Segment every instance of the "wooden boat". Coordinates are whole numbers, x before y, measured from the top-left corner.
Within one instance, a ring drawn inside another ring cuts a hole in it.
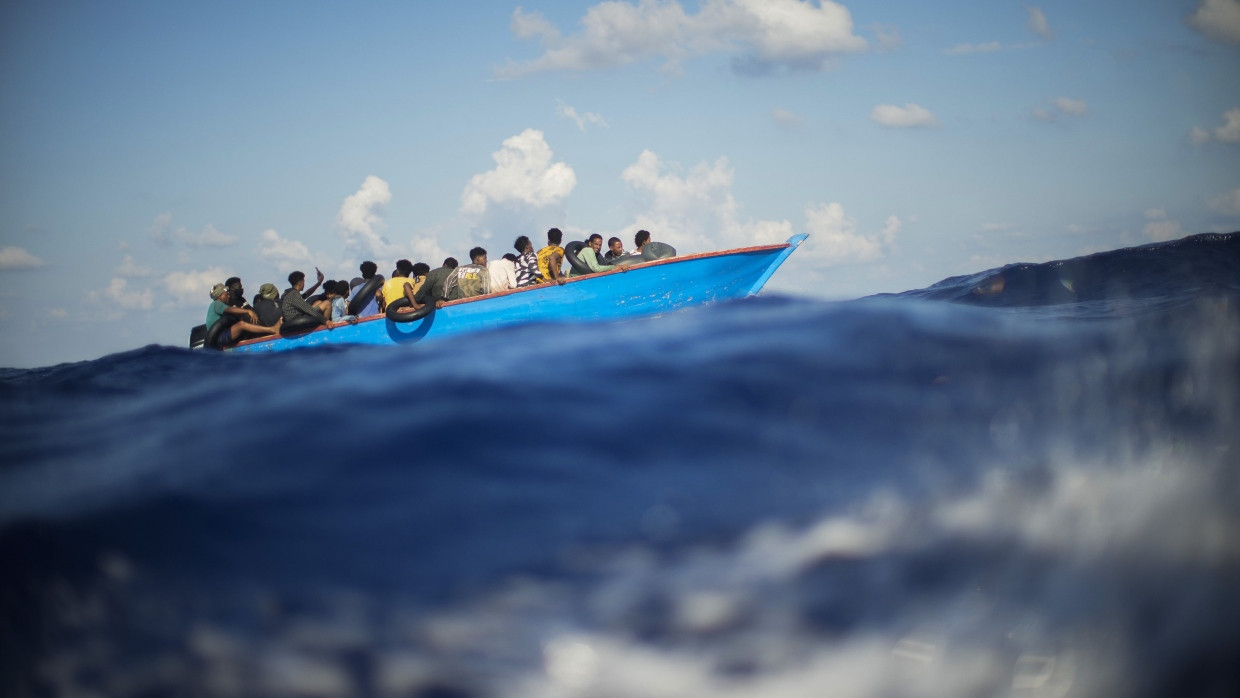
[[[444,338],[466,333],[530,322],[572,322],[605,321],[660,314],[693,306],[756,295],[790,254],[808,237],[799,233],[784,243],[681,256],[641,263],[610,271],[569,278],[563,285],[548,283],[449,302],[422,318],[411,322],[394,322],[382,314],[361,318],[357,323],[323,327],[292,336],[276,335],[244,341],[227,350],[235,352],[266,352],[329,344],[405,344]]]

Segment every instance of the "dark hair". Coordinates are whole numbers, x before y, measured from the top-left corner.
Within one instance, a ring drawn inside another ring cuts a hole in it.
[[[511,262],[516,263],[518,260],[517,256],[511,253],[507,253],[502,256],[502,258]]]
[[[612,237],[608,239],[607,243],[608,247],[611,247],[614,243],[621,242],[621,240],[617,237]]]
[[[430,269],[428,264],[420,262],[413,265],[411,272],[411,276],[424,276],[429,273]]]
[[[452,269],[456,268],[459,264],[457,260],[452,257],[447,257],[444,261],[442,266],[447,268]]]
[[[226,287],[241,286],[241,278],[233,276],[235,277],[230,277],[224,282]]]
[[[363,278],[368,280],[374,276],[377,272],[377,265],[372,261],[363,261],[359,267],[361,273]]]
[[[518,253],[524,254],[526,247],[531,245],[530,239],[526,236],[522,235],[515,240],[514,247]]]
[[[595,233],[591,235],[587,238],[587,243],[593,243],[597,238],[601,243],[602,237],[600,234]]]
[[[350,295],[351,290],[347,281],[341,279],[336,282],[336,293],[340,296],[346,298]]]
[[[396,262],[396,270],[402,274],[399,275],[409,276],[412,271],[414,265],[407,259],[401,259]]]
[[[337,293],[337,286],[335,280],[326,280],[322,285],[322,290],[324,295]]]
[[[482,257],[487,255],[487,251],[483,248],[479,246],[471,249],[469,253],[470,260],[475,263],[478,258]]]
[[[634,240],[635,246],[639,247],[650,241],[650,233],[645,230],[639,230],[636,234]]]
[[[291,286],[295,286],[299,282],[305,280],[305,274],[300,271],[294,271],[288,275],[288,280]]]
[[[561,243],[563,234],[561,230],[557,228],[550,228],[547,233],[548,242],[551,244],[558,245]]]

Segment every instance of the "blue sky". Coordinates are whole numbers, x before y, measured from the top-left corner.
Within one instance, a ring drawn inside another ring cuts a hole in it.
[[[943,278],[1016,262],[1056,259],[1197,233],[1240,229],[1240,4],[1235,0],[1132,2],[827,2],[788,0],[664,0],[600,3],[523,0],[524,3],[132,2],[4,3],[0,18],[0,366],[23,367],[86,359],[151,343],[184,345],[190,326],[202,322],[212,283],[240,275],[250,294],[298,269],[349,279],[362,259],[374,259],[385,273],[400,256],[436,264],[477,244],[502,254],[519,233],[540,240],[547,227],[625,238],[641,227],[685,253],[779,241],[802,231],[811,235],[767,289],[830,300],[923,287]]]

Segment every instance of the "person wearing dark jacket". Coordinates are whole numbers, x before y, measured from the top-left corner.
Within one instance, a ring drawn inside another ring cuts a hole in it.
[[[291,287],[286,290],[281,298],[280,306],[284,322],[300,321],[304,317],[310,317],[316,320],[321,324],[325,324],[330,316],[330,300],[321,300],[310,304],[306,299],[321,283],[324,275],[318,271],[319,281],[308,291],[304,291],[305,285],[305,274],[300,271],[293,271],[288,278]]]

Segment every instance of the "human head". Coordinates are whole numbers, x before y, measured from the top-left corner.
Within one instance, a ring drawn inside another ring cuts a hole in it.
[[[268,283],[264,283],[259,290],[259,294],[262,298],[275,301],[278,297],[278,290],[274,284]]]
[[[530,240],[527,236],[521,235],[523,236],[518,237],[514,243],[514,247],[518,254],[524,254],[532,250],[532,244]]]
[[[325,297],[330,297],[338,294],[338,292],[335,280],[327,280],[322,285],[323,292]]]
[[[299,271],[295,271],[289,274],[288,279],[290,286],[301,292],[304,287],[305,276],[304,272]]]
[[[452,257],[447,257],[444,261],[442,266],[449,269],[455,269],[459,264],[457,260]]]
[[[475,247],[470,250],[469,254],[472,264],[486,264],[487,260],[487,251],[481,247]]]
[[[650,241],[651,236],[649,232],[645,230],[639,230],[636,234],[634,239],[635,247],[639,248],[646,244]]]
[[[593,248],[596,252],[601,249],[602,243],[602,236],[598,234],[593,234],[588,237],[586,242],[589,247]]]
[[[502,256],[503,260],[504,259],[511,262],[516,263],[518,260],[517,256],[511,253],[507,253]]]
[[[244,305],[244,289],[240,278],[235,276],[229,278],[224,282],[229,291],[230,299],[230,303],[239,306]]]
[[[622,242],[618,237],[611,237],[607,242],[608,247],[613,253],[620,254],[623,249]]]
[[[359,268],[363,279],[368,280],[374,277],[377,272],[377,265],[372,261],[365,261],[360,264]]]
[[[216,283],[213,287],[210,294],[212,300],[220,300],[227,303],[229,298],[225,298],[229,295],[228,287],[224,284],[220,283]]]
[[[401,259],[396,262],[396,276],[407,277],[411,276],[413,265],[408,259]]]
[[[428,264],[421,262],[413,264],[411,275],[412,276],[424,277],[429,273],[430,269]]]
[[[563,234],[561,230],[557,228],[550,228],[547,233],[547,237],[549,244],[558,245],[561,243]]]

